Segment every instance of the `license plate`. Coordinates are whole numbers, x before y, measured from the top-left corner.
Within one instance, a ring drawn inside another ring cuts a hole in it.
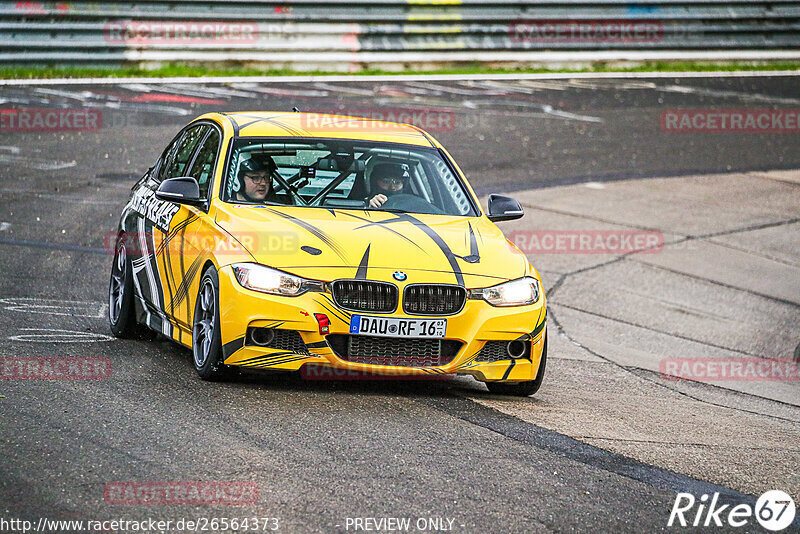
[[[421,319],[399,318],[380,317],[357,315],[351,315],[350,333],[378,336],[391,337],[436,338],[441,338],[445,337],[447,319]]]

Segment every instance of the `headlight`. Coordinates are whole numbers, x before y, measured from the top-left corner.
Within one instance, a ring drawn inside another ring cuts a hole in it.
[[[521,306],[535,303],[539,298],[539,283],[535,278],[529,277],[524,277],[519,279],[507,282],[491,287],[479,289],[472,289],[470,292],[470,299],[482,299],[494,306]]]
[[[309,280],[258,264],[250,263],[240,263],[232,266],[237,281],[244,287],[252,290],[270,294],[289,296],[298,296],[308,291],[325,291],[325,282],[314,280]]]

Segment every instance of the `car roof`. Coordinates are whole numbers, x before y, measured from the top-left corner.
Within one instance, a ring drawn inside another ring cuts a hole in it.
[[[423,131],[412,125],[341,115],[295,112],[262,112],[235,112],[218,114],[231,121],[234,131],[234,137],[285,137],[336,138],[409,144],[429,147],[436,146],[434,141]]]

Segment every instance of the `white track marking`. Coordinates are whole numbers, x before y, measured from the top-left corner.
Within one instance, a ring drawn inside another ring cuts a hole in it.
[[[481,80],[469,82],[473,87],[488,89],[489,91],[483,94],[492,94],[492,92],[513,93],[531,94],[534,90],[538,90],[544,88],[549,89],[553,89],[551,82],[539,82],[519,83],[495,81],[491,80]],[[563,82],[559,82],[559,85],[564,86]]]
[[[447,94],[451,94],[467,96],[474,96],[487,93],[470,89],[465,89],[454,87],[446,86],[434,83],[420,82],[414,82],[412,81],[405,84],[407,86],[430,91],[436,95]]]
[[[5,231],[7,231],[11,226],[11,224],[7,222],[0,222],[0,232]]]
[[[346,93],[361,96],[367,96],[371,97],[375,96],[375,92],[371,90],[351,87],[333,86],[321,81],[316,81],[313,85],[318,89],[322,89],[342,93]],[[351,81],[356,82],[359,80],[348,80]]]
[[[22,106],[32,107],[37,105],[46,106],[50,105],[53,101],[49,98],[43,97],[38,97],[32,94],[31,97],[13,97],[9,96],[0,98],[0,103],[5,104],[16,104]]]
[[[597,123],[604,123],[603,118],[579,114],[557,109],[548,104],[543,104],[535,102],[513,101],[509,102],[496,100],[491,103],[496,107],[492,110],[483,107],[477,102],[466,100],[462,102],[462,107],[474,110],[481,110],[482,113],[520,116],[541,117],[550,118],[555,117],[563,119]],[[499,105],[511,105],[518,108],[520,107],[540,110],[540,113],[532,113],[527,111],[511,110],[499,110],[495,108]],[[442,106],[446,108],[450,106]]]
[[[305,90],[293,87],[283,88],[264,87],[254,83],[237,83],[236,86],[259,93],[281,96],[316,97],[326,97],[330,95],[330,91],[324,90]]]
[[[569,80],[520,80],[514,85],[518,85],[535,90],[562,91],[568,90],[570,86]]]
[[[38,170],[57,170],[74,167],[78,164],[74,160],[69,162],[46,160],[39,158],[23,155],[20,146],[0,146],[0,163],[5,163],[16,164],[26,168],[30,168]],[[2,188],[0,191],[19,192],[26,192]],[[33,152],[39,152],[37,149]]]
[[[0,80],[0,86],[92,85],[116,85],[140,92],[150,92],[150,86],[167,83],[196,84],[235,83],[304,83],[315,82],[323,84],[334,82],[393,82],[416,81],[428,82],[437,81],[502,80],[516,81],[521,80],[615,79],[641,79],[656,78],[677,79],[705,78],[778,77],[800,77],[800,71],[730,71],[716,72],[707,72],[618,72],[572,73],[458,74],[370,75],[337,75],[247,76],[147,78],[71,78],[49,79],[18,79]],[[333,86],[334,91],[340,89]]]
[[[425,96],[430,96],[431,91],[413,86],[407,83],[404,83],[401,90],[412,95]]]
[[[7,194],[14,194],[32,196],[38,198],[52,199],[61,202],[79,204],[102,205],[119,205],[119,201],[109,200],[101,200],[78,197],[72,197],[64,195],[49,193],[40,193],[33,191],[23,189],[9,188],[0,188],[0,195]],[[128,189],[131,188],[126,184],[114,184],[113,187]],[[0,160],[3,158],[0,154]],[[106,187],[112,187],[111,185]]]
[[[796,104],[800,103],[800,99],[780,97],[755,93],[746,93],[737,91],[721,90],[688,86],[670,85],[665,86],[656,86],[656,89],[661,91],[678,93],[683,94],[693,94],[703,96],[708,96],[718,98],[736,98],[743,101],[788,104]]]
[[[556,109],[549,105],[543,106],[543,111],[549,115],[550,115],[566,119],[581,121],[586,122],[601,123],[605,122],[602,118],[585,115],[581,115],[561,110]]]
[[[622,90],[643,89],[645,90],[657,88],[656,83],[638,80],[611,80],[601,79],[597,80],[575,79],[569,79],[564,85],[564,89],[577,88],[581,88],[597,90],[608,90],[613,89]]]
[[[5,310],[29,313],[38,313],[42,314],[92,318],[103,318],[107,309],[107,305],[98,302],[65,300],[39,298],[35,297],[13,297],[0,299],[0,303]]]
[[[186,84],[165,84],[157,90],[173,94],[210,99],[211,98],[229,97],[252,98],[258,96],[257,93],[232,89],[227,87],[221,87],[205,86],[201,88],[193,87],[187,87]]]
[[[35,328],[21,328],[20,331],[27,333],[10,336],[7,339],[14,341],[33,343],[87,343],[113,341],[113,337],[103,334],[87,332],[57,329]]]
[[[87,91],[74,92],[44,88],[38,88],[34,90],[36,93],[59,97],[72,100],[77,100],[82,102],[86,102],[93,98],[93,94]]]
[[[154,89],[151,85],[142,83],[129,83],[121,82],[120,87],[136,93],[148,93],[154,90]],[[168,83],[167,80],[175,80],[170,78],[165,79],[163,78],[161,79],[155,78],[153,83]]]
[[[18,156],[14,155],[0,154],[0,164],[9,164],[18,165],[27,168],[38,170],[60,170],[77,166],[77,162],[73,160],[69,162],[49,161],[32,159],[27,156]]]

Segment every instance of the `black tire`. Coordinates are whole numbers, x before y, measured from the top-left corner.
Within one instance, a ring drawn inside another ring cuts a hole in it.
[[[201,379],[211,381],[220,380],[227,375],[227,367],[223,363],[219,311],[219,283],[218,274],[214,266],[210,266],[204,273],[201,279],[197,297],[193,319],[193,328],[192,359],[194,367]]]
[[[116,244],[109,285],[109,308],[108,317],[110,329],[113,335],[118,338],[130,338],[135,336],[140,329],[136,321],[134,306],[133,277],[131,262],[128,256],[124,237],[120,237]]]
[[[536,379],[530,381],[516,382],[486,382],[487,387],[491,393],[503,395],[521,396],[525,397],[533,395],[538,392],[543,381],[545,373],[547,356],[547,339],[546,337],[540,364]]]

